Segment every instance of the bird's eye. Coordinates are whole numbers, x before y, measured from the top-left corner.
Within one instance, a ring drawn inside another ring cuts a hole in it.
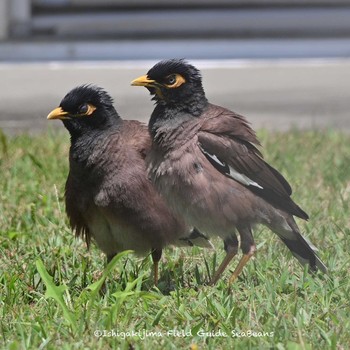
[[[88,104],[83,104],[79,107],[78,112],[80,114],[85,114],[87,113],[89,108]]]
[[[163,83],[167,88],[174,89],[179,87],[186,82],[185,78],[181,75],[177,73],[175,74],[171,74],[166,77],[163,82]]]
[[[173,74],[169,76],[166,78],[166,84],[171,85],[175,84],[177,79],[176,80],[176,75]]]

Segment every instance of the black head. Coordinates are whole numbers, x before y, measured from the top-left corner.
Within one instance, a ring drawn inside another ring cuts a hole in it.
[[[192,65],[188,63],[183,59],[170,59],[161,61],[151,68],[146,75],[140,77],[134,80],[131,84],[135,86],[145,86],[151,93],[158,104],[180,107],[191,106],[205,102],[206,102],[205,94],[202,85],[202,78],[199,70]]]
[[[62,100],[58,108],[54,109],[47,117],[48,120],[57,119],[62,120],[64,124],[71,134],[81,134],[89,130],[108,128],[120,119],[113,106],[113,100],[108,93],[98,86],[90,85],[82,85],[71,90]]]

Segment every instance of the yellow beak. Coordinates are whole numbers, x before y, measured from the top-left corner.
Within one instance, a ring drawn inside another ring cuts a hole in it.
[[[47,117],[48,120],[58,119],[62,120],[63,119],[68,119],[67,114],[68,116],[68,112],[65,112],[61,107],[57,107],[59,108],[56,108],[49,113]]]
[[[145,87],[149,86],[153,86],[157,83],[155,82],[157,81],[149,79],[147,75],[143,75],[132,81],[131,84],[133,86],[145,86]]]

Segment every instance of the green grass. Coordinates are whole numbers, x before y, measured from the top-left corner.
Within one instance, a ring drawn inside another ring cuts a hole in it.
[[[227,280],[231,272],[227,270],[222,280],[213,288],[202,284],[224,256],[221,242],[215,239],[216,253],[195,248],[189,249],[168,248],[165,252],[161,265],[159,289],[152,287],[151,257],[140,259],[131,254],[115,257],[104,274],[104,255],[94,246],[87,252],[84,242],[73,237],[67,224],[64,206],[64,186],[67,170],[68,135],[62,131],[35,137],[24,136],[10,137],[0,136],[0,255],[0,328],[1,348],[8,349],[184,349],[248,349],[349,349],[350,339],[349,297],[350,293],[349,244],[350,222],[350,136],[335,132],[318,132],[260,133],[266,159],[282,172],[292,184],[295,192],[293,197],[310,215],[310,222],[297,221],[303,232],[319,249],[319,254],[329,267],[330,276],[309,276],[272,232],[259,226],[254,233],[258,249],[256,257],[246,266],[240,279],[228,289]],[[95,336],[95,331],[106,332],[100,337]],[[260,332],[261,336],[251,336],[251,332]],[[229,268],[232,272],[238,257]],[[102,286],[106,292],[102,295],[99,291]],[[103,287],[103,280],[108,274],[107,282]]]

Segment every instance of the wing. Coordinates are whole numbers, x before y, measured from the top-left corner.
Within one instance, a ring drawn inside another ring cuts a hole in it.
[[[226,176],[231,178],[245,186],[255,193],[263,198],[276,207],[284,210],[291,214],[306,219],[308,218],[307,214],[293,202],[290,196],[293,193],[291,187],[284,177],[264,160],[261,152],[256,148],[260,144],[254,131],[244,117],[218,106],[211,105],[209,116],[202,125],[198,133],[198,137],[199,147],[210,163],[219,171]]]

